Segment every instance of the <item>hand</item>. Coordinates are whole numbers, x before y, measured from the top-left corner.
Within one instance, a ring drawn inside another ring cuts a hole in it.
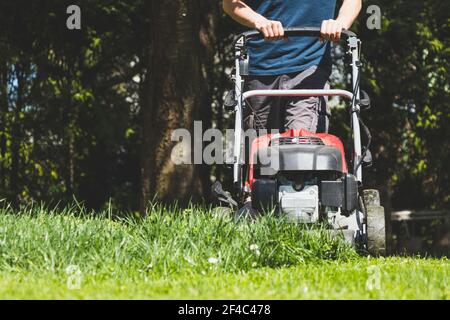
[[[344,27],[343,23],[338,20],[334,20],[330,19],[331,20],[326,20],[322,22],[321,33],[321,39],[324,40],[330,40],[335,42],[339,41],[341,37],[342,31]]]
[[[284,29],[282,23],[278,21],[275,21],[264,19],[260,20],[255,22],[255,28],[263,34],[265,39],[269,41],[278,40],[284,38]]]

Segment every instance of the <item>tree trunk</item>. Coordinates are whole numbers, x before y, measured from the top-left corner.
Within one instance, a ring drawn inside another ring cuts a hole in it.
[[[208,88],[202,68],[205,42],[202,38],[202,26],[206,12],[201,9],[208,9],[210,5],[201,0],[177,0],[175,1],[152,1],[150,6],[151,26],[151,42],[148,58],[147,78],[145,83],[146,91],[145,103],[142,107],[142,119],[141,188],[140,208],[143,214],[147,205],[154,195],[165,202],[177,200],[180,204],[185,204],[190,200],[195,200],[200,198],[207,182],[208,171],[193,165],[175,165],[171,160],[171,154],[175,143],[170,141],[173,130],[180,128],[188,129],[193,135],[193,125],[195,120],[204,120],[209,117],[211,105],[206,98],[208,94]],[[205,129],[208,123],[202,125]]]
[[[8,106],[9,106],[7,89],[8,85],[8,65],[6,62],[1,66],[0,77],[1,81],[0,82],[0,130],[2,131],[0,137],[0,155],[1,159],[5,159],[6,153],[6,135],[7,125],[6,120],[8,112]],[[3,161],[0,162],[0,191],[5,193],[6,187],[6,172]]]
[[[23,73],[23,68],[18,64],[16,65],[17,89],[17,95],[16,104],[14,107],[14,111],[13,122],[11,128],[11,161],[10,182],[10,186],[12,197],[12,202],[13,206],[17,206],[20,201],[20,188],[19,183],[20,161],[20,144],[22,139],[20,131],[21,131],[21,123],[20,114],[23,108],[24,104],[24,89],[25,81]]]

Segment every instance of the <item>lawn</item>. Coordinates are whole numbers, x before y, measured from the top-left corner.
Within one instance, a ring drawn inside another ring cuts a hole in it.
[[[409,258],[405,257],[373,258],[358,255],[341,240],[330,238],[327,233],[319,229],[312,231],[270,216],[254,221],[247,220],[235,221],[227,217],[213,215],[209,210],[193,207],[187,210],[172,208],[168,209],[155,205],[149,209],[148,217],[143,221],[115,217],[111,210],[94,215],[79,207],[52,210],[39,207],[30,207],[15,211],[7,207],[0,209],[0,298],[9,299],[263,299],[449,299],[450,262],[446,259]]]

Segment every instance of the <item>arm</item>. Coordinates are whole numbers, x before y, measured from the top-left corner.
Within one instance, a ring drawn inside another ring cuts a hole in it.
[[[244,1],[238,0],[223,0],[223,8],[226,13],[236,21],[241,24],[248,27],[257,29],[259,31],[263,34],[266,40],[277,40],[284,37],[284,30],[281,22],[269,20],[257,13],[247,5]]]
[[[362,0],[344,0],[342,7],[340,9],[338,17],[336,20],[329,20],[323,21],[321,30],[322,38],[327,40],[338,41],[341,37],[342,28],[348,30],[352,25],[358,16],[361,10],[362,6]]]

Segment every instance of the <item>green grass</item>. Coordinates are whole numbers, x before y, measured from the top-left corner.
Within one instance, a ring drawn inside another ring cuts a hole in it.
[[[226,217],[215,217],[210,211],[194,207],[187,210],[157,206],[150,207],[148,217],[143,221],[128,219],[110,219],[110,212],[94,215],[76,206],[72,208],[49,210],[39,207],[28,207],[15,212],[7,207],[0,210],[0,298],[9,299],[262,299],[450,299],[449,287],[450,265],[447,259],[394,258],[378,259],[359,256],[340,239],[332,239],[321,229],[309,230],[270,216],[254,221],[247,220],[235,221]]]

